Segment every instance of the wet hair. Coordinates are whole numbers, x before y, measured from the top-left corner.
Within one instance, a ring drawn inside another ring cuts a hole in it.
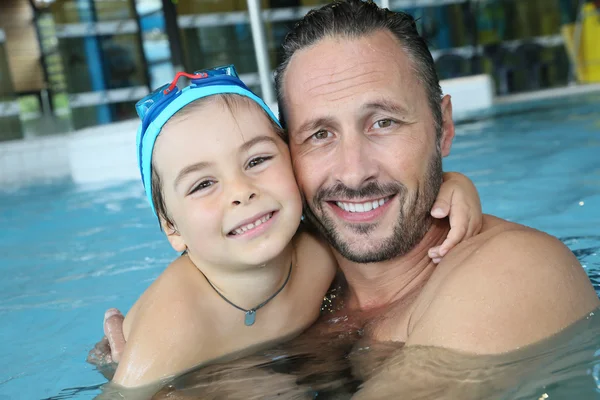
[[[234,115],[237,108],[242,105],[249,105],[255,107],[257,111],[262,112],[269,122],[274,131],[287,143],[287,141],[282,129],[258,104],[244,96],[233,94],[220,94],[199,99],[185,106],[168,121],[165,126],[182,121],[191,114],[210,102],[219,102],[225,106]],[[151,186],[152,184],[152,201],[162,230],[161,220],[165,221],[166,225],[174,229],[175,224],[167,209],[164,197],[162,180],[153,159],[152,164]]]
[[[283,127],[287,128],[285,120],[285,94],[283,90],[285,73],[291,59],[296,52],[309,47],[326,38],[334,38],[339,37],[353,39],[364,37],[378,32],[387,30],[393,34],[408,57],[418,78],[424,86],[433,117],[439,140],[441,133],[442,118],[441,105],[442,92],[432,56],[424,39],[419,35],[414,18],[409,14],[402,12],[395,12],[380,8],[373,1],[349,0],[339,0],[317,9],[312,10],[301,20],[294,27],[286,36],[282,45],[282,54],[283,60],[276,70],[275,81],[279,110],[279,116]]]

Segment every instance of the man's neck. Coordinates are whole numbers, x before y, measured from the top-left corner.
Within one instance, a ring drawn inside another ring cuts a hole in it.
[[[434,220],[431,226],[419,243],[410,251],[406,254],[384,262],[365,264],[356,263],[343,258],[339,253],[335,252],[336,259],[348,285],[348,291],[347,306],[351,309],[366,311],[379,308],[403,300],[419,291],[428,280],[435,267],[432,261],[428,256],[429,249],[442,243],[449,232],[449,227],[446,221]]]
[[[201,262],[195,263],[191,256],[192,262],[206,278],[216,291],[224,296],[231,302],[244,309],[252,309],[269,298],[281,288],[290,273],[290,266],[295,260],[294,248],[291,244],[274,259],[260,266],[248,266],[237,269],[225,268],[221,266],[211,266]]]

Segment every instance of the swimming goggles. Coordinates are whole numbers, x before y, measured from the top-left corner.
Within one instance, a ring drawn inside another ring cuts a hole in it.
[[[196,100],[213,95],[224,94],[236,94],[249,98],[259,105],[273,121],[280,125],[278,120],[269,107],[241,81],[233,65],[229,65],[197,71],[192,74],[181,72],[177,73],[172,82],[159,88],[143,98],[136,103],[136,111],[141,120],[136,139],[138,164],[146,194],[154,213],[156,213],[152,199],[152,187],[151,183],[152,169],[152,155],[155,142],[162,128],[169,119],[185,106]],[[189,78],[191,84],[180,90],[176,85],[181,76]]]

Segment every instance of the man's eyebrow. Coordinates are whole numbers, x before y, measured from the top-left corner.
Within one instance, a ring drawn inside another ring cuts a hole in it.
[[[364,109],[376,110],[380,110],[395,114],[397,114],[405,116],[410,115],[410,111],[405,107],[401,105],[391,101],[387,100],[379,100],[381,101],[376,101],[368,103],[363,106]]]
[[[276,142],[274,138],[270,136],[266,135],[262,135],[253,138],[246,142],[241,146],[240,147],[239,151],[241,152],[245,152],[249,150],[255,145],[262,142],[270,142],[274,144],[276,144]]]
[[[208,162],[199,162],[187,166],[182,169],[178,174],[175,180],[174,181],[174,188],[176,189],[177,187],[185,176],[193,172],[199,171],[212,165],[212,163]]]
[[[319,117],[305,122],[298,128],[297,132],[301,133],[302,132],[313,131],[323,127],[324,126],[330,126],[334,124],[334,121],[332,117]]]

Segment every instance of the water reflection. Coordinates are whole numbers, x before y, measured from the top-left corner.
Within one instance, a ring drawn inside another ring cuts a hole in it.
[[[292,341],[238,360],[224,362],[193,370],[174,379],[155,395],[153,399],[336,399],[370,400],[385,399],[579,399],[600,398],[600,308],[564,331],[546,340],[511,353],[493,356],[477,356],[438,348],[421,346],[403,347],[402,343],[384,343],[367,341],[349,320],[327,315],[307,333]]]
[[[359,331],[345,319],[328,315],[307,332],[298,338],[270,349],[239,360],[217,364],[191,371],[175,379],[154,397],[154,399],[260,399],[276,398],[281,399],[339,399],[350,398],[357,389],[360,382],[354,377],[349,356],[361,336]]]

